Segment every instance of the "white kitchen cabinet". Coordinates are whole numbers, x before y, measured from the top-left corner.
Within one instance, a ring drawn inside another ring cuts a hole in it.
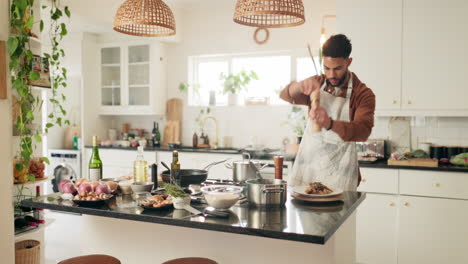
[[[468,245],[467,241],[468,229],[468,201],[464,200],[445,199],[408,196],[400,196],[398,205],[399,209],[399,213],[398,222],[399,226],[398,237],[398,264],[411,264],[418,263],[431,264],[450,263],[457,264],[468,263]]]
[[[99,149],[100,158],[103,164],[103,178],[111,178],[123,176],[133,176],[133,163],[137,155],[137,151],[124,150],[112,149]],[[148,162],[148,166],[156,162],[156,153],[153,151],[144,151],[144,159]],[[91,156],[92,150],[91,148],[86,148],[85,153],[85,158],[84,162],[87,164]],[[88,178],[88,170],[86,169],[83,175]]]
[[[99,55],[100,61],[100,88],[99,97],[100,106],[99,110],[101,115],[159,115],[164,114],[165,108],[166,93],[165,80],[165,62],[163,58],[163,49],[159,43],[131,42],[123,44],[108,44],[101,46]]]
[[[356,257],[357,263],[362,263],[397,264],[397,207],[398,195],[375,194],[367,193],[366,198],[358,208],[356,216]]]
[[[468,7],[468,1],[462,0],[404,0],[403,13],[403,60],[402,81],[403,101],[402,108],[410,110],[468,110],[467,100],[468,92],[463,87],[466,77],[468,54],[466,47],[468,46],[468,32],[466,28],[468,21],[467,11]]]
[[[401,50],[402,4],[402,0],[356,0],[352,1],[346,0],[337,0],[336,6],[337,10],[337,32],[345,34],[350,38],[352,45],[352,51],[351,56],[353,59],[350,70],[356,73],[360,80],[373,90],[376,96],[376,110],[399,110],[401,102]]]

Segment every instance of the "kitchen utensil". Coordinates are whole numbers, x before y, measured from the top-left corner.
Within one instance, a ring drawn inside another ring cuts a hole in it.
[[[189,205],[186,205],[182,208],[188,211],[193,214],[197,215],[201,215],[204,214],[200,211],[194,208]]]
[[[460,147],[453,146],[449,146],[448,148],[447,146],[447,158],[449,159],[453,156],[455,156],[461,153],[460,151]]]
[[[257,179],[263,179],[258,169],[254,163],[250,160],[249,159],[249,163],[251,170],[253,170],[255,173],[255,175]]]
[[[157,190],[158,186],[158,182],[157,171],[158,167],[157,169],[157,164],[155,163],[151,165],[151,179],[153,183],[153,190]]]
[[[136,182],[132,184],[131,183],[131,188],[134,193],[150,192],[152,190],[153,186],[153,182]]]
[[[283,178],[283,167],[284,157],[282,156],[274,156],[274,160],[275,174],[275,179],[279,179],[282,180]]]
[[[181,183],[180,182],[181,187],[187,187],[191,184],[200,184],[206,180],[208,176],[208,169],[215,165],[226,161],[228,159],[222,159],[224,160],[214,162],[209,164],[203,169],[202,170],[198,169],[181,169],[180,171]],[[169,183],[170,181],[170,170],[166,170],[161,173],[161,176],[163,180],[163,182]],[[166,164],[161,161],[162,165]]]
[[[268,206],[276,207],[283,206],[286,201],[287,186],[287,182],[283,180],[273,179],[255,179],[246,181],[247,193],[247,201],[253,205],[261,207],[263,206],[270,207]]]
[[[431,146],[430,149],[430,157],[436,159],[441,160],[439,159],[447,158],[447,148],[444,146]]]
[[[181,127],[182,113],[182,109],[183,103],[181,99],[176,98],[172,98],[167,101],[166,106],[166,124],[164,128],[164,133],[163,144],[173,143],[180,144],[180,135]]]
[[[268,166],[268,164],[263,164],[263,165],[258,161],[254,161],[250,159],[250,155],[248,152],[244,152],[243,154],[242,152],[243,160],[235,161],[231,164],[225,163],[225,167],[232,170],[233,172],[233,181],[242,183],[246,181],[246,180],[255,179],[259,176],[257,176],[257,171],[261,170]],[[250,166],[252,162],[254,166]],[[256,168],[257,170],[254,169]]]
[[[343,190],[336,188],[332,190],[334,191],[328,194],[310,194],[306,193],[306,189],[310,186],[304,185],[300,185],[302,186],[294,186],[293,188],[293,192],[302,196],[316,198],[326,197],[335,196],[343,193]]]
[[[239,199],[244,188],[238,186],[230,185],[210,185],[201,188],[201,190],[204,195],[204,197],[209,206],[217,210],[226,210],[233,206]]]
[[[161,161],[161,164],[169,171],[170,171],[170,167],[163,161]]]
[[[425,158],[411,158],[407,160],[395,160],[389,159],[386,163],[390,166],[405,166],[424,167],[438,167],[438,161],[437,159]]]

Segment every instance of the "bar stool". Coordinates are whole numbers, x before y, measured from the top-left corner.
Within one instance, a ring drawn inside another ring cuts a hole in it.
[[[57,264],[121,264],[121,263],[117,258],[107,255],[99,255],[95,254],[97,255],[92,255],[80,256],[61,261]]]
[[[161,264],[218,264],[218,263],[212,260],[205,258],[189,257],[187,258],[180,258],[167,261]]]

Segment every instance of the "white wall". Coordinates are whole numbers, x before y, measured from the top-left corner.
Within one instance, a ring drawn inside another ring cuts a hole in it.
[[[180,94],[178,90],[179,83],[188,79],[188,56],[201,55],[285,50],[305,50],[308,42],[313,48],[318,49],[322,14],[335,14],[335,1],[329,0],[304,0],[306,11],[306,22],[303,26],[270,30],[270,39],[265,45],[257,45],[252,38],[255,28],[243,26],[233,22],[232,18],[235,5],[235,1],[207,0],[180,11],[180,17],[177,21],[177,29],[182,35],[180,43],[171,43],[167,45],[167,57],[168,61],[167,76],[168,98],[177,97],[186,99],[184,94]],[[213,107],[213,114],[219,122],[221,136],[234,136],[234,147],[245,147],[249,142],[251,137],[256,136],[260,142],[270,147],[279,147],[284,136],[293,136],[292,132],[286,127],[281,127],[280,122],[286,119],[290,106],[239,106],[235,107]],[[182,143],[186,145],[191,145],[194,128],[193,125],[200,108],[184,105]],[[147,117],[132,117],[131,121],[139,127],[150,129],[155,118]],[[328,32],[334,32],[336,23],[332,20],[326,23]],[[114,118],[120,124],[119,118]]]
[[[2,124],[0,127],[0,144],[1,148],[0,155],[0,166],[3,172],[0,178],[0,217],[1,221],[0,228],[0,254],[2,263],[14,263],[14,235],[13,214],[12,199],[13,173],[12,162],[13,158],[12,151],[12,131],[11,108],[11,93],[9,81],[7,81],[8,93],[8,99],[0,99],[0,120],[2,120]],[[9,1],[0,1],[0,40],[6,41],[8,39],[9,31],[9,24],[8,20],[9,14]]]
[[[66,118],[70,121],[71,125],[75,124],[79,126],[81,125],[81,102],[82,68],[83,63],[82,58],[83,33],[71,33],[62,40],[61,45],[65,52],[65,56],[61,62],[63,67],[67,68],[67,75],[68,79],[66,88],[61,88],[59,92],[65,95],[66,99],[63,105],[67,113]],[[56,126],[50,129],[47,138],[47,144],[49,149],[59,149],[64,148],[64,138],[67,125],[60,127]],[[50,50],[50,47],[44,47],[44,51],[46,49]]]

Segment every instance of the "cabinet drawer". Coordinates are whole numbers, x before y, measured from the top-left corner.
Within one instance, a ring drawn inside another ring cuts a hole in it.
[[[441,172],[431,171],[403,170],[400,170],[400,194],[448,198],[463,199],[468,199],[468,173]]]
[[[398,194],[398,170],[394,169],[386,169],[364,168],[360,168],[362,179],[360,184],[357,191],[369,192]]]

